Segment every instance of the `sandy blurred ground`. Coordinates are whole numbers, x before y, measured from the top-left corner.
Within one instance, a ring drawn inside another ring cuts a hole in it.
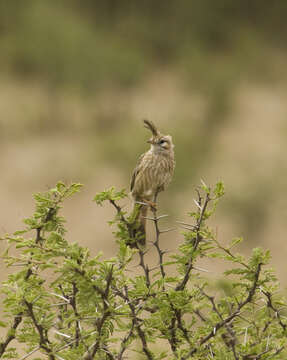
[[[67,219],[68,239],[90,248],[93,255],[102,250],[105,258],[116,254],[116,245],[111,234],[112,230],[107,223],[115,213],[109,206],[99,207],[91,201],[95,194],[113,185],[118,189],[128,188],[130,175],[139,155],[147,148],[146,140],[148,136],[141,123],[142,118],[147,117],[153,120],[163,132],[174,134],[175,150],[180,149],[179,154],[190,151],[189,145],[201,124],[206,107],[205,99],[183,86],[174,75],[160,72],[155,74],[136,89],[123,91],[109,91],[82,99],[73,91],[52,92],[40,83],[27,83],[9,79],[3,80],[0,85],[0,164],[1,234],[13,232],[23,227],[22,219],[33,212],[32,193],[48,190],[59,180],[69,183],[73,181],[83,183],[85,188],[66,203],[62,213]],[[286,164],[287,114],[286,90],[285,85],[242,83],[234,91],[228,115],[225,122],[214,135],[211,151],[194,177],[186,179],[183,187],[182,173],[188,177],[193,167],[192,157],[176,155],[177,164],[181,177],[176,174],[169,190],[160,196],[159,212],[172,214],[165,226],[174,226],[176,220],[188,221],[187,213],[193,206],[194,187],[199,184],[201,177],[207,184],[213,184],[218,180],[223,180],[226,186],[226,194],[211,224],[217,229],[220,242],[225,242],[236,236],[246,236],[245,241],[239,250],[248,255],[252,247],[261,246],[272,251],[272,262],[283,286],[287,286],[286,271],[286,226],[287,204],[286,188],[287,170]],[[182,239],[179,231],[164,235],[164,247],[174,250]],[[204,266],[219,277],[223,267],[210,262]],[[6,271],[2,261],[0,280],[6,279]],[[199,163],[202,155],[199,151],[196,158]],[[6,244],[0,242],[2,252]],[[151,251],[152,262],[155,254]],[[127,209],[131,205],[127,199]],[[196,140],[204,142],[204,138]]]

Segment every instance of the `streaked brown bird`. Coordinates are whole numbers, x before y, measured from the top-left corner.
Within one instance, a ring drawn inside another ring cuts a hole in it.
[[[174,151],[174,147],[171,136],[161,134],[152,122],[148,120],[144,120],[144,126],[152,132],[152,136],[148,141],[151,145],[149,150],[140,157],[132,176],[131,183],[131,193],[135,203],[135,207],[134,211],[138,211],[135,220],[138,224],[135,231],[135,238],[138,239],[138,243],[143,247],[146,243],[146,218],[149,205],[150,206],[155,207],[158,193],[164,190],[170,182],[172,178],[175,166]]]

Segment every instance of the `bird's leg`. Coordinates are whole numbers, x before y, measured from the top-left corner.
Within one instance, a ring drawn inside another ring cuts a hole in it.
[[[156,211],[157,209],[157,197],[160,190],[158,189],[155,193],[153,199],[153,201],[150,201],[150,206],[152,211]]]
[[[142,201],[137,201],[136,203],[140,204],[144,206],[148,206],[152,209],[156,209],[157,204],[155,204],[157,203],[146,199],[142,199]]]
[[[147,202],[149,205],[151,209],[152,210],[156,210],[157,207],[157,203],[152,201],[147,201]]]
[[[160,191],[160,189],[157,189],[154,195],[153,201],[156,205],[157,199],[157,197]]]

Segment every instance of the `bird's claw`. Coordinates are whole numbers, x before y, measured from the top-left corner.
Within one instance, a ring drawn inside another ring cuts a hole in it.
[[[144,200],[147,205],[150,206],[151,210],[156,211],[157,209],[157,204],[158,203],[147,200]]]

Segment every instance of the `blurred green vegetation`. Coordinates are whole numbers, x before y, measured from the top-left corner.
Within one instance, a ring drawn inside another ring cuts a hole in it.
[[[263,1],[206,0],[154,1],[109,0],[101,1],[88,0],[81,2],[74,0],[61,0],[57,1],[33,0],[22,2],[2,0],[0,4],[0,46],[2,71],[8,71],[21,76],[33,76],[58,86],[76,86],[88,91],[99,89],[103,86],[132,86],[136,84],[156,66],[181,66],[185,76],[189,75],[189,83],[198,88],[210,89],[210,84],[215,83],[225,74],[225,81],[231,81],[259,65],[259,71],[268,67],[262,54],[262,49],[269,45],[286,48],[287,29],[286,20],[287,4],[285,0],[279,0],[275,2]],[[220,71],[217,66],[224,66],[224,72]],[[211,69],[206,66],[206,62],[213,65]]]

